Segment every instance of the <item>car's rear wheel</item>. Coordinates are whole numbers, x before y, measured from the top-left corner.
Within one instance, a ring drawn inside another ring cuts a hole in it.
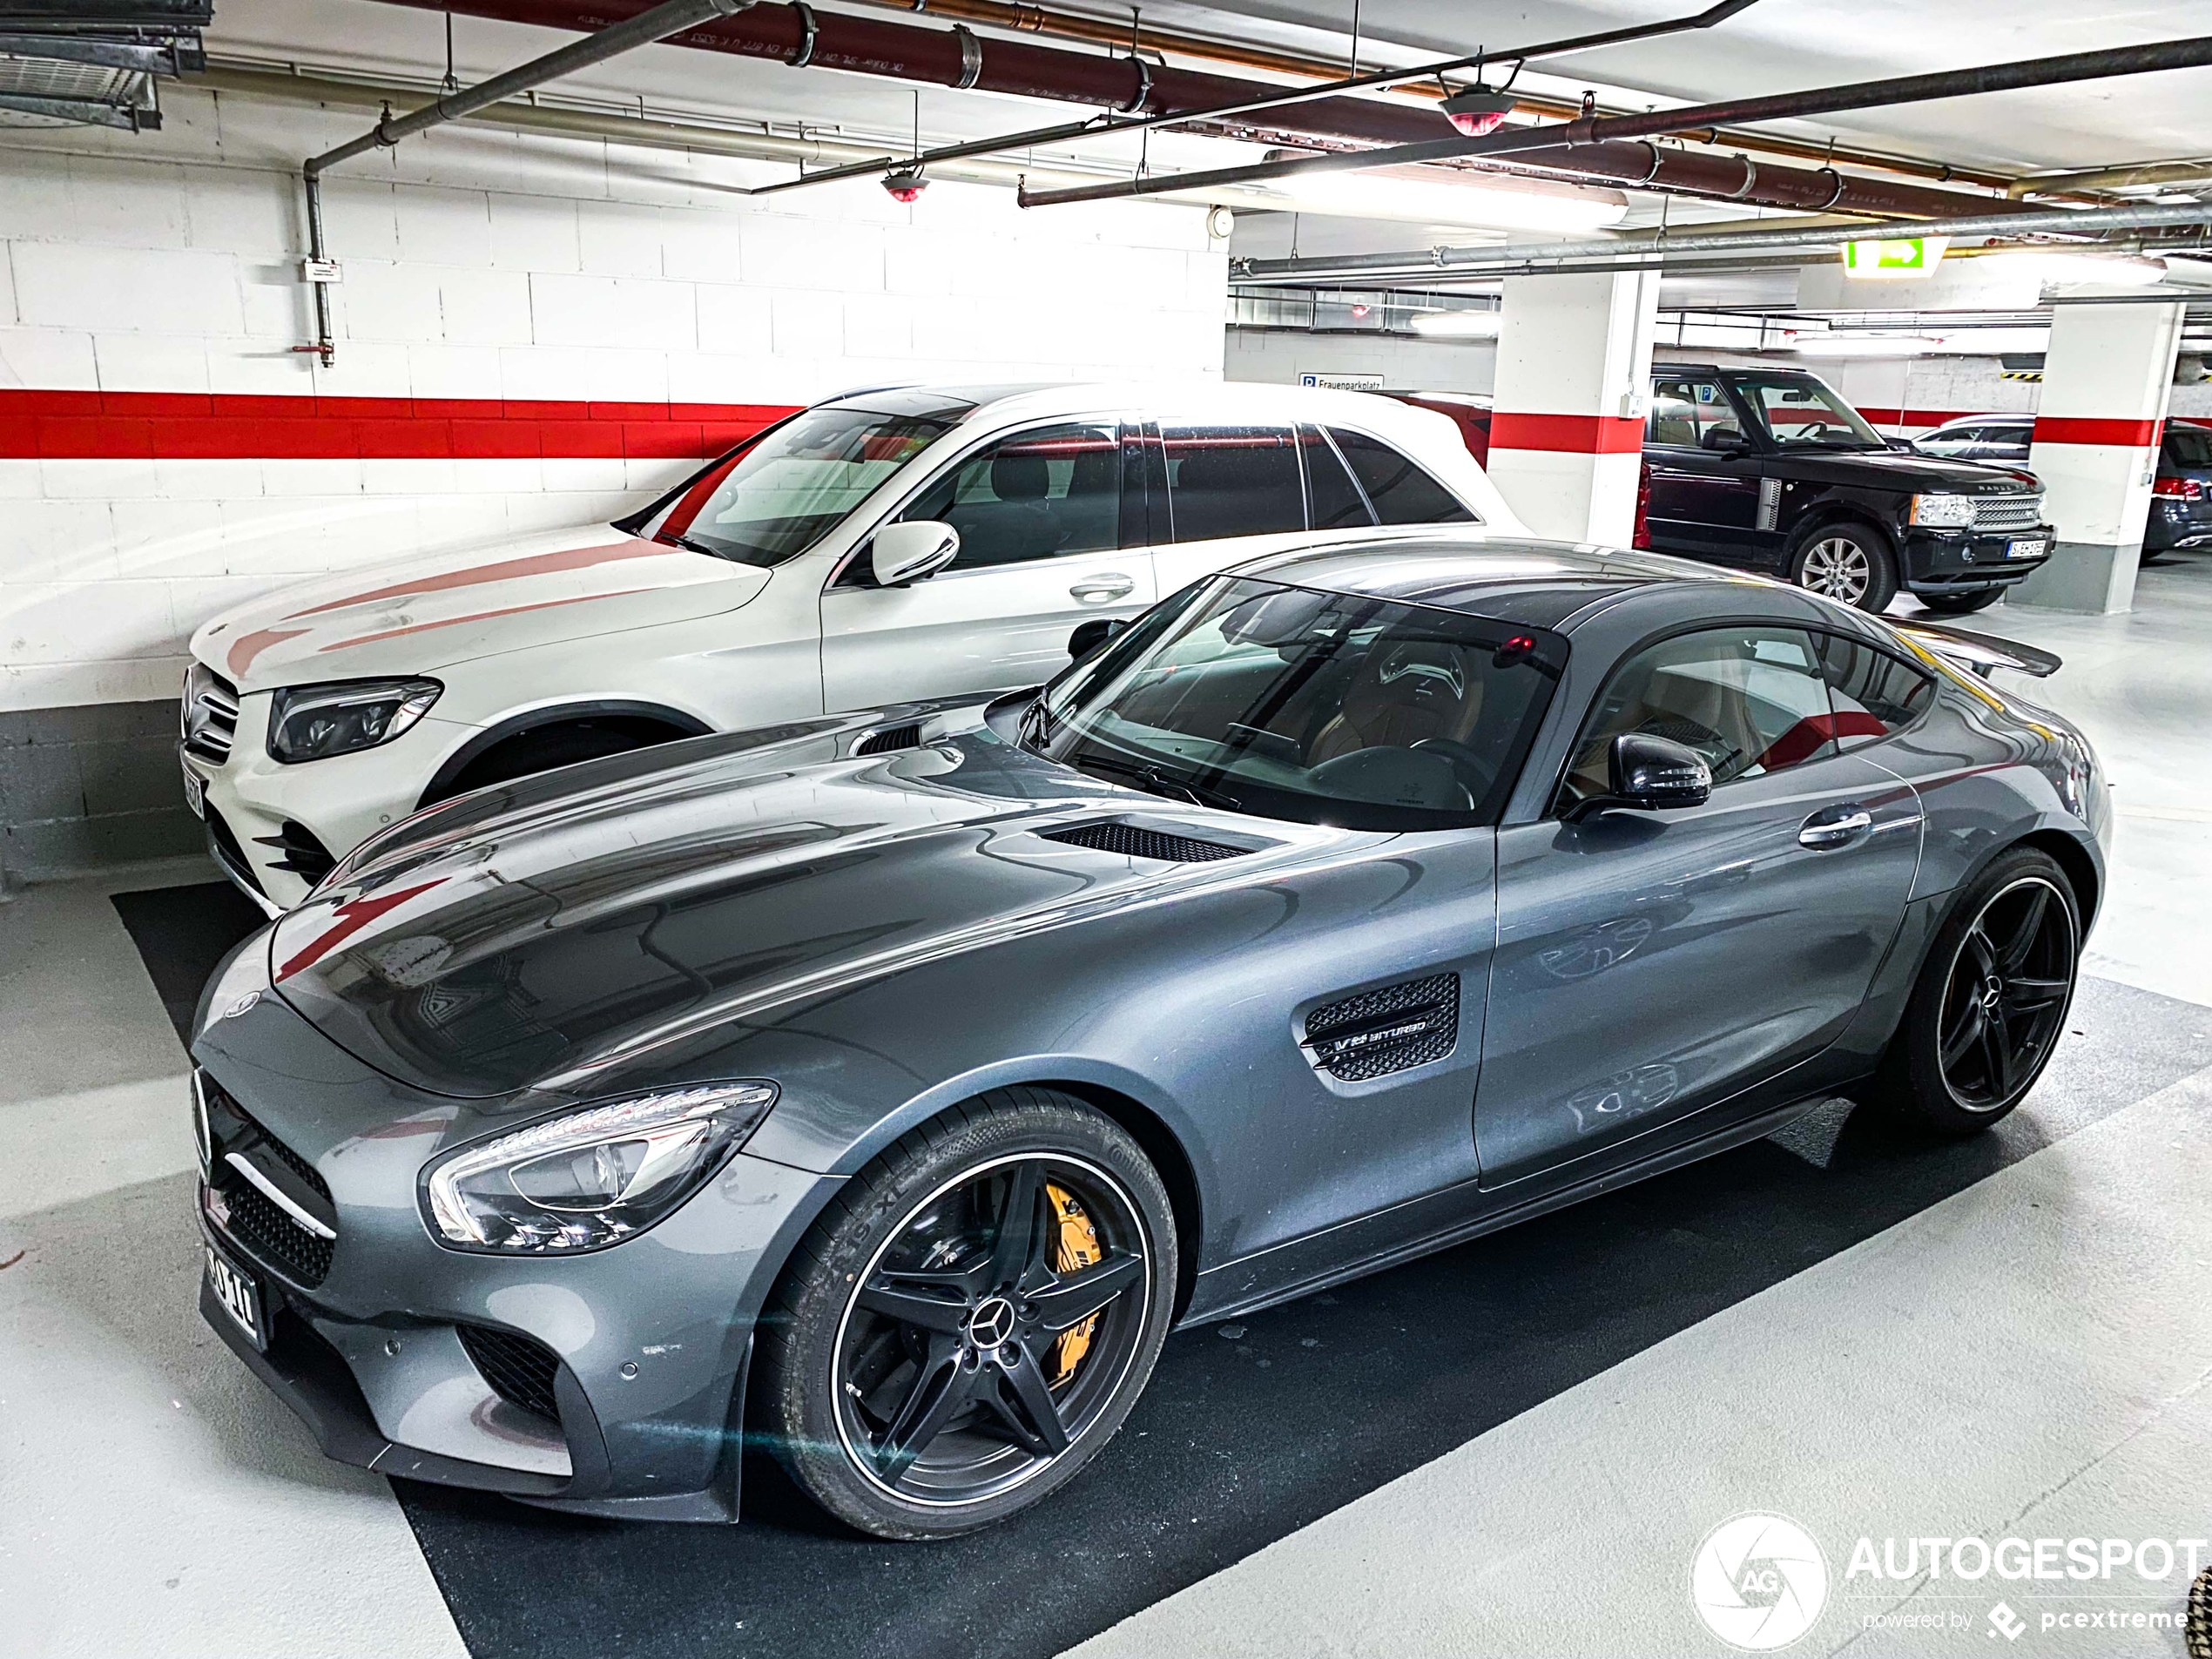
[[[1072,1479],[1119,1426],[1151,1374],[1172,1313],[1177,1265],[1174,1217],[1162,1183],[1134,1141],[1107,1118],[1059,1091],[1028,1088],[995,1091],[907,1136],[852,1181],[799,1246],[762,1326],[760,1352],[765,1422],[776,1453],[801,1488],[840,1520],[877,1536],[921,1541],[970,1532],[1028,1507]]]
[[[1963,592],[1916,595],[1919,603],[1932,613],[1946,616],[1967,614],[1983,610],[1995,604],[2004,592],[2000,587],[1992,587]]]
[[[2034,848],[2020,848],[2001,856],[1971,885],[1938,934],[1884,1064],[1879,1097],[1909,1121],[1941,1134],[1966,1135],[1986,1129],[2011,1112],[2038,1079],[2062,1033],[2078,975],[2080,924],[2073,887],[2054,859]]]
[[[1898,590],[1895,562],[1882,536],[1867,527],[1848,523],[1832,523],[1817,526],[1800,539],[1790,563],[1790,579],[1797,585],[1877,615],[1885,610]]]

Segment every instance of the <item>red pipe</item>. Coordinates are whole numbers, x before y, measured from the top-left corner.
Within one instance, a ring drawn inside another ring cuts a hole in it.
[[[1264,98],[1284,86],[972,33],[771,2],[670,37],[668,44],[907,81],[1157,115]],[[1829,171],[1756,165],[1746,160],[1624,142],[1514,152],[1510,162],[1763,206],[1932,218],[2034,209],[2005,199],[1848,177]],[[1342,96],[1306,101],[1241,118],[1257,130],[1354,144],[1395,145],[1453,138],[1454,131],[1438,109]],[[651,0],[392,0],[395,3],[547,28],[592,32],[648,10]]]

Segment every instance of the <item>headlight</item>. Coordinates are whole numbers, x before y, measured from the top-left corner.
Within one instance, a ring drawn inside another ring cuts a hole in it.
[[[698,1190],[759,1125],[778,1097],[772,1084],[749,1082],[691,1086],[588,1108],[459,1150],[427,1168],[424,1186],[428,1217],[440,1241],[463,1249],[536,1254],[590,1250],[619,1242],[663,1219]]]
[[[273,759],[287,765],[374,747],[394,738],[414,725],[434,704],[443,689],[439,681],[419,679],[341,682],[282,689],[274,693],[266,747]]]
[[[1975,518],[1975,503],[1972,497],[1961,495],[1937,493],[1913,496],[1910,522],[1915,526],[1953,529],[1971,527]]]

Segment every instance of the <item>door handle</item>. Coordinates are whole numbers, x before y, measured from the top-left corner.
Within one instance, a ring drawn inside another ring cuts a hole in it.
[[[1076,583],[1068,590],[1071,597],[1084,604],[1105,603],[1123,598],[1132,591],[1135,584],[1132,578],[1121,573],[1108,572]]]
[[[1848,845],[1872,828],[1872,815],[1863,808],[1838,808],[1826,810],[1806,819],[1797,837],[1800,846],[1815,850],[1830,850]]]

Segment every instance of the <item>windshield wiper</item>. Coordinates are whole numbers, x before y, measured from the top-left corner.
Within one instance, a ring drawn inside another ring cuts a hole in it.
[[[1156,764],[1123,761],[1109,757],[1086,757],[1082,763],[1067,762],[1076,770],[1117,775],[1134,782],[1141,790],[1156,794],[1177,793],[1193,804],[1214,806],[1238,812],[1245,811],[1241,799],[1225,792],[1187,779],[1168,777]]]
[[[686,550],[717,558],[726,558],[727,555],[711,546],[687,536],[664,532],[655,536],[655,540],[666,544],[672,544]]]

